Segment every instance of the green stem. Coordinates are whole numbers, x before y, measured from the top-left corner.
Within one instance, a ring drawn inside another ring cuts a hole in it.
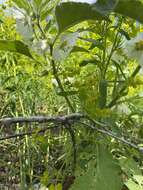
[[[132,74],[129,78],[130,79],[126,81],[125,84],[123,84],[122,88],[120,90],[113,100],[111,101],[107,107],[110,108],[114,106],[118,100],[122,97],[123,93],[128,87],[128,81],[133,79],[138,73],[140,71],[141,67],[142,66],[138,65]]]
[[[116,34],[114,42],[109,56],[107,62],[104,72],[104,75],[106,75],[107,70],[110,63],[110,61],[114,53],[114,52],[116,49],[118,36],[119,33],[117,31],[117,34]]]
[[[62,92],[67,103],[72,112],[75,112],[75,110],[71,103],[69,99],[66,95],[64,88],[60,79],[58,75],[58,72],[56,67],[55,62],[53,59],[53,57],[51,61],[51,62],[53,73],[54,76],[56,80],[61,91]],[[50,45],[50,53],[52,57],[53,52],[53,45]]]
[[[117,33],[115,34],[115,38],[113,43],[111,51],[107,60],[106,67],[105,65],[104,75],[106,75],[107,70],[110,63],[111,59],[113,55],[116,50],[116,49],[120,43],[120,38],[118,41],[119,34],[120,34],[119,30],[120,30],[122,24],[123,18],[119,21],[119,23]]]
[[[58,75],[58,72],[56,67],[55,62],[52,57],[53,51],[53,47],[56,42],[56,41],[59,36],[59,35],[58,33],[53,43],[51,44],[49,44],[50,49],[51,61],[52,68],[53,72],[53,74],[56,80],[61,91],[64,95],[64,97],[69,107],[74,114],[75,110],[71,103],[69,99],[66,95],[64,88],[60,79]],[[41,17],[37,16],[37,25],[40,31],[42,36],[43,36],[43,38],[47,39],[47,37],[41,26],[40,22],[40,18]]]
[[[41,26],[40,21],[40,16],[37,15],[37,25],[41,33],[45,40],[46,39],[47,39],[46,33],[44,31]]]

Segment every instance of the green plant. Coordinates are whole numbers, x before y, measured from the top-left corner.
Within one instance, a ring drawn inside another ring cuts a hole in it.
[[[21,1],[13,0],[9,6],[18,11],[18,17],[16,20],[6,16],[2,11],[4,21],[0,24],[4,31],[8,29],[8,33],[3,33],[0,40],[1,60],[1,70],[0,74],[1,78],[1,117],[15,117],[10,119],[1,119],[2,127],[2,136],[0,140],[3,140],[2,149],[4,153],[4,159],[2,159],[2,168],[7,168],[8,172],[7,179],[9,183],[21,183],[21,189],[32,189],[34,184],[38,182],[52,189],[69,189],[73,190],[84,189],[90,190],[95,189],[131,190],[142,189],[143,185],[142,170],[142,79],[142,35],[137,36],[142,30],[142,18],[143,2],[140,0],[131,0],[127,1],[121,0],[106,1],[100,0],[93,4],[74,2],[67,2],[61,3],[58,1],[43,0]],[[8,156],[9,150],[11,150],[11,157]],[[38,114],[44,116],[39,118]],[[13,32],[8,28],[13,28]],[[47,114],[52,116],[47,118]],[[16,124],[12,129],[12,124]],[[6,167],[5,163],[10,163]],[[10,164],[15,160],[14,164]]]

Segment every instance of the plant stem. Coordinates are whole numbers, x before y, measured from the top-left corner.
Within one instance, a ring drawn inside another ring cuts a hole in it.
[[[69,107],[74,114],[75,110],[70,101],[65,92],[64,88],[60,79],[58,75],[58,73],[55,63],[56,62],[52,59],[54,58],[51,58],[51,64],[52,66],[53,74],[56,80],[61,91],[62,92],[65,99]],[[51,57],[52,57],[53,51],[53,45],[50,45],[50,51]]]
[[[55,62],[52,57],[53,53],[53,47],[56,41],[59,36],[59,35],[58,33],[53,43],[51,45],[49,42],[50,52],[51,60],[51,64],[53,72],[53,74],[56,80],[61,91],[62,92],[65,99],[69,107],[74,114],[75,110],[66,94],[64,88],[60,79],[58,75],[58,72],[56,67]],[[37,16],[37,25],[40,31],[42,36],[43,36],[44,39],[47,39],[47,37],[41,26],[40,21],[40,16]]]
[[[123,92],[127,89],[128,85],[128,81],[133,79],[138,73],[140,71],[141,67],[142,66],[138,65],[130,77],[129,80],[126,81],[125,84],[124,83],[122,87],[115,97],[109,104],[107,107],[109,108],[113,107],[116,103],[122,96]]]
[[[47,39],[46,33],[44,31],[41,26],[40,21],[40,16],[37,16],[37,25],[41,33],[45,40],[46,39]]]

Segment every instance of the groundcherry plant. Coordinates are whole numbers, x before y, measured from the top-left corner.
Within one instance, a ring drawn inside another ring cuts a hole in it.
[[[33,82],[30,88],[33,89],[34,84],[35,98],[43,96],[47,102],[44,114],[53,114],[59,117],[71,114],[70,119],[51,119],[48,127],[53,127],[49,133],[47,127],[43,132],[36,130],[31,133],[25,129],[25,133],[22,148],[19,148],[20,172],[20,179],[21,189],[34,188],[34,184],[47,187],[50,189],[65,189],[77,190],[81,189],[92,190],[100,190],[104,189],[109,190],[139,190],[143,189],[142,161],[143,149],[142,110],[143,106],[142,99],[143,98],[142,91],[143,78],[142,74],[143,58],[143,2],[140,0],[130,0],[126,1],[122,0],[97,0],[93,1],[89,0],[74,1],[46,0],[12,0],[6,4],[9,10],[4,14],[9,14],[14,20],[14,25],[16,32],[16,39],[7,40],[3,39],[0,40],[0,50],[13,53],[20,57],[24,60],[34,65],[33,70],[38,73],[38,79],[31,76]],[[30,113],[43,114],[43,107],[37,111],[36,109],[32,112],[22,112],[22,116],[31,116]],[[47,97],[43,95],[43,87],[50,89],[47,93]],[[41,164],[36,161],[36,153],[40,152],[39,160]],[[41,88],[36,91],[36,86],[40,80]],[[16,132],[20,132],[20,127],[17,123]],[[24,100],[19,99],[21,107]],[[32,149],[34,157],[29,153]],[[54,126],[61,126],[60,130]],[[21,115],[17,112],[14,116]],[[56,106],[53,106],[53,102],[56,102]],[[19,92],[17,97],[21,97]],[[25,159],[20,155],[25,155]],[[22,63],[20,67],[22,71]],[[36,169],[40,166],[40,170]],[[49,107],[51,110],[47,111]]]

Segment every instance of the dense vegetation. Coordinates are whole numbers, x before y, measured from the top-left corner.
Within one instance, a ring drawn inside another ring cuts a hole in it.
[[[82,2],[53,0],[9,0],[2,4],[0,8],[0,123],[0,189],[8,188],[25,190],[30,189],[69,190],[143,190],[143,73],[143,0],[99,0],[91,4]]]

